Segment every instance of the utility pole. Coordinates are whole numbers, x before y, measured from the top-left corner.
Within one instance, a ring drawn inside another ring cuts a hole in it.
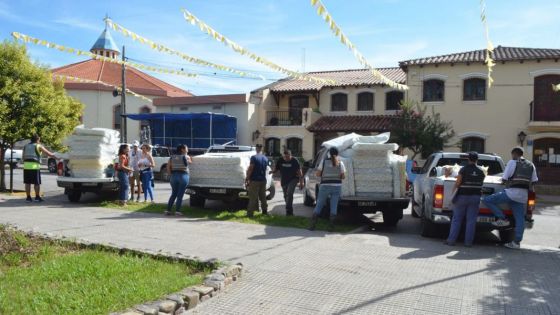
[[[122,73],[121,96],[121,135],[122,143],[127,143],[127,119],[125,115],[126,115],[126,70],[124,62],[125,62],[125,47],[123,44],[122,53],[122,62],[123,60],[122,69]]]

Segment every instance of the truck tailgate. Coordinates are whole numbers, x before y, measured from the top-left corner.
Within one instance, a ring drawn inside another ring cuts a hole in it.
[[[500,192],[504,190],[505,186],[502,182],[501,177],[497,176],[487,176],[484,181],[482,192],[483,196],[485,196]],[[454,185],[455,185],[456,179],[451,177],[446,178],[443,176],[437,179],[443,180],[444,191],[444,195],[443,210],[452,210],[452,203],[451,201],[453,196],[452,193]],[[486,207],[482,201],[481,202],[480,207],[482,211],[480,213],[489,212],[482,210]]]

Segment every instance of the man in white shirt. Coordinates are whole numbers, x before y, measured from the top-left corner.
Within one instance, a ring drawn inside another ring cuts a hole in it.
[[[512,249],[519,249],[522,240],[525,227],[525,211],[528,198],[528,192],[533,189],[533,186],[538,180],[535,167],[532,162],[526,160],[523,156],[524,150],[520,147],[516,147],[511,151],[512,159],[507,164],[502,179],[508,187],[502,192],[485,197],[483,201],[498,219],[493,224],[498,227],[506,227],[510,225],[499,205],[502,204],[508,204],[511,208],[515,222],[515,240],[504,245]]]

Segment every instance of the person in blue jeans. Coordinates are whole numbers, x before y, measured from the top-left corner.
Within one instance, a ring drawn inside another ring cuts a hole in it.
[[[130,174],[133,170],[129,165],[129,158],[128,154],[129,152],[129,148],[127,144],[123,144],[119,147],[118,156],[119,160],[118,165],[117,172],[118,170],[117,176],[119,180],[119,198],[121,207],[127,205],[129,191],[130,189],[130,184],[129,180]]]
[[[342,181],[345,177],[346,170],[342,161],[340,161],[337,148],[333,147],[329,149],[329,157],[319,164],[316,175],[321,178],[318,195],[310,225],[308,229],[312,231],[315,230],[319,215],[327,200],[330,196],[330,217],[328,231],[334,231],[334,223],[337,213],[338,202],[340,198],[342,189]]]
[[[141,148],[141,152],[138,157],[138,164],[137,166],[139,171],[143,189],[144,193],[144,202],[146,202],[149,195],[152,204],[154,202],[153,187],[153,169],[155,166],[155,162],[151,153],[151,146],[148,144],[143,144]]]
[[[171,173],[170,182],[172,189],[172,193],[168,202],[167,209],[164,214],[168,215],[174,214],[178,216],[182,215],[181,211],[182,201],[185,191],[189,181],[189,164],[192,163],[191,157],[187,155],[189,149],[184,145],[179,145],[177,148],[177,154],[171,156],[166,167],[170,175]],[[174,212],[172,210],[174,203],[176,207]]]
[[[449,235],[445,243],[446,245],[454,246],[461,229],[463,221],[466,217],[464,245],[468,248],[472,246],[475,234],[477,216],[479,211],[480,199],[485,175],[481,168],[477,166],[478,156],[477,152],[468,152],[468,164],[460,169],[453,191],[456,192],[452,201],[453,205],[453,215]]]
[[[498,219],[493,224],[500,228],[509,227],[510,223],[505,216],[499,205],[506,204],[511,208],[515,222],[515,240],[505,244],[506,247],[512,249],[520,249],[520,244],[523,238],[525,226],[525,212],[528,199],[528,192],[538,180],[535,165],[523,157],[524,152],[522,147],[516,147],[511,151],[512,159],[507,164],[502,179],[508,187],[503,191],[486,197],[482,200]]]

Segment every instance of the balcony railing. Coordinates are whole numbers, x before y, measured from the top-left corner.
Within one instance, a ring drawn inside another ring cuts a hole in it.
[[[266,121],[265,126],[298,126],[302,124],[302,109],[296,110],[287,110],[267,111],[266,116]]]

